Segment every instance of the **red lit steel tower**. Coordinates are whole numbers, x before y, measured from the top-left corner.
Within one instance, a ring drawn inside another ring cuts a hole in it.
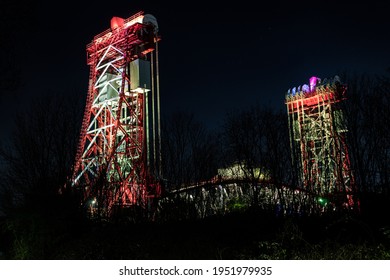
[[[311,195],[319,206],[331,205],[337,208],[344,207],[351,208],[355,207],[354,195],[354,179],[351,170],[346,140],[347,129],[340,103],[345,100],[346,86],[341,84],[339,79],[337,75],[334,78],[322,81],[316,77],[310,78],[310,83],[289,90],[286,97],[286,102],[289,120],[290,138],[293,162],[297,168],[298,185]]]
[[[148,207],[156,196],[160,194],[159,178],[161,169],[160,136],[160,110],[158,64],[158,27],[156,19],[151,15],[140,12],[126,19],[115,17],[111,18],[111,28],[95,36],[91,43],[86,46],[87,58],[87,63],[90,67],[89,86],[74,167],[72,179],[72,185],[81,190],[85,205],[93,207],[99,206],[102,215],[110,215],[114,206],[124,207],[133,205]]]

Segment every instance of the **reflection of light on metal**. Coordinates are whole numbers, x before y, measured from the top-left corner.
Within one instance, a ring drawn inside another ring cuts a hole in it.
[[[302,87],[302,91],[305,93],[310,92],[310,87],[306,84],[305,83]]]
[[[296,87],[293,87],[292,90],[291,94],[293,95],[291,96],[295,96],[296,92]]]
[[[318,78],[314,76],[313,76],[309,79],[310,87],[310,91],[314,91],[314,89],[317,83]]]
[[[111,20],[111,29],[113,30],[119,27],[122,27],[124,24],[124,19],[119,17],[113,17]]]
[[[306,94],[314,92],[317,86],[321,86],[321,79],[315,76],[312,76],[309,80],[309,86],[308,84],[304,84],[299,86],[288,89],[287,94],[288,98],[295,97],[302,94],[306,95]]]

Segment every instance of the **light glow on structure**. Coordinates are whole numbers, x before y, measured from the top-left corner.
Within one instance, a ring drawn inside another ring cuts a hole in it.
[[[314,203],[319,196],[321,198],[316,201],[321,205],[329,205],[337,207],[357,208],[358,203],[354,196],[355,188],[353,175],[351,170],[346,140],[346,134],[347,130],[341,105],[342,101],[345,100],[346,86],[340,83],[339,76],[329,79],[325,79],[323,83],[318,77],[311,77],[309,81],[310,86],[304,85],[301,91],[288,90],[285,101],[288,114],[292,160],[297,172],[298,187],[304,190],[312,196]]]
[[[78,149],[76,155],[72,180],[72,186],[79,189],[82,193],[85,204],[92,199],[100,208],[100,215],[111,215],[115,209],[136,205],[144,208],[153,207],[152,202],[160,193],[159,177],[161,176],[160,129],[160,113],[158,65],[158,45],[159,39],[157,22],[152,15],[140,12],[124,20],[114,16],[111,21],[111,28],[97,35],[86,48],[87,56],[87,63],[90,67],[89,84],[83,120],[81,127]],[[148,117],[152,114],[153,118]]]

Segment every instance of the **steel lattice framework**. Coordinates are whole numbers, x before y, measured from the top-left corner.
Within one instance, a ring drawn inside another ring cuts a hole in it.
[[[158,182],[160,153],[160,108],[158,82],[158,44],[159,40],[157,22],[152,15],[140,12],[126,19],[113,17],[111,21],[111,28],[95,36],[92,42],[86,46],[87,56],[87,63],[90,67],[89,86],[72,179],[73,186],[79,188],[83,194],[84,203],[98,205],[100,209],[109,215],[114,206],[123,207],[133,205],[148,207],[153,199],[160,194],[160,186]]]
[[[347,127],[343,115],[341,104],[345,100],[346,86],[341,84],[339,79],[337,75],[333,78],[323,82],[318,78],[314,77],[310,78],[310,84],[287,91],[286,102],[289,120],[290,138],[293,164],[297,167],[298,186],[311,194],[322,204],[328,204],[334,207],[342,207],[353,208],[356,202],[353,195],[355,190],[353,174],[351,170],[346,140]]]

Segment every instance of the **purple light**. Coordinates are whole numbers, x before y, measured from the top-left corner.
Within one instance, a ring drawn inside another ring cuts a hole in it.
[[[309,79],[310,87],[310,91],[313,91],[317,83],[318,78],[314,76],[313,76]]]

